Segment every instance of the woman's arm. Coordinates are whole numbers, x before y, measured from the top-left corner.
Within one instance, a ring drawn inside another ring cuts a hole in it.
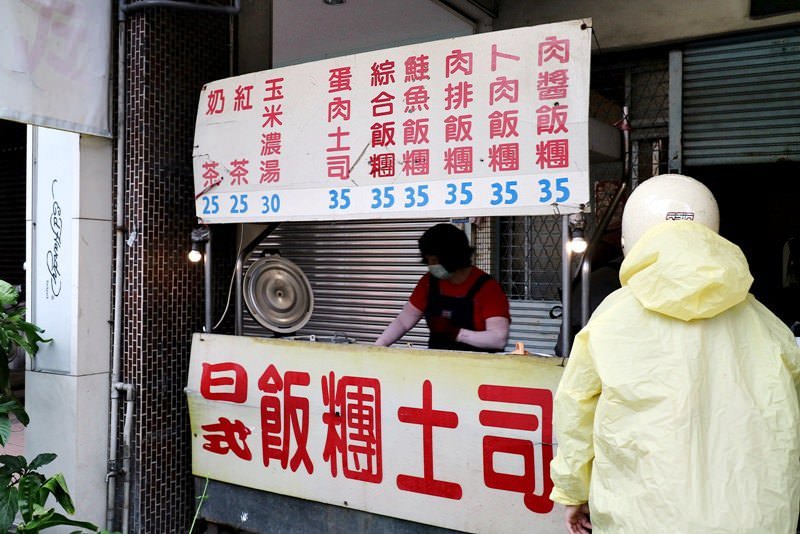
[[[507,344],[510,322],[508,318],[504,317],[490,317],[486,319],[486,330],[482,331],[475,331],[461,328],[456,337],[456,341],[468,344],[476,347],[497,350],[503,350]]]
[[[401,312],[387,327],[378,339],[376,340],[375,344],[381,346],[389,346],[402,337],[407,332],[416,325],[424,313],[409,302],[406,302]]]

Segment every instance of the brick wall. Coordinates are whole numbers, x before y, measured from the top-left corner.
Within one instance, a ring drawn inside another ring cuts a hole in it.
[[[195,224],[191,159],[194,124],[199,92],[203,83],[228,76],[229,16],[149,7],[127,15],[127,121],[125,212],[126,238],[135,230],[138,237],[126,250],[124,286],[123,381],[133,383],[137,392],[132,456],[131,531],[145,533],[188,532],[195,505],[190,467],[189,422],[184,393],[189,360],[191,334],[202,329],[204,316],[202,264],[192,265],[185,259],[190,246],[190,233]]]

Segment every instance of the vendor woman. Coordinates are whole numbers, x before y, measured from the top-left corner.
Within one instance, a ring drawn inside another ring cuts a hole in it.
[[[389,325],[376,341],[376,345],[389,346],[417,324],[424,314],[430,331],[428,348],[485,352],[496,352],[504,349],[508,340],[510,320],[509,302],[499,283],[484,271],[472,265],[473,251],[464,232],[451,224],[443,223],[429,228],[418,241],[420,252],[429,272],[420,279],[400,314]]]

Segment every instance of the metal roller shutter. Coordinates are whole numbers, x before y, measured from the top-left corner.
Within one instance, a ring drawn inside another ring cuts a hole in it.
[[[778,33],[764,34],[689,47],[683,53],[683,157],[686,166],[774,162],[781,160],[800,160],[800,27]]]
[[[420,261],[416,240],[430,226],[445,219],[426,219],[422,220],[386,220],[283,223],[247,257],[244,264],[245,270],[266,252],[279,251],[280,255],[296,263],[309,279],[314,295],[314,311],[308,324],[295,335],[328,336],[343,335],[365,343],[372,343],[401,309],[419,279],[427,271]],[[427,345],[427,329],[422,321],[396,344],[409,343],[419,346]],[[258,336],[272,335],[256,321],[245,308],[243,315],[243,334]]]

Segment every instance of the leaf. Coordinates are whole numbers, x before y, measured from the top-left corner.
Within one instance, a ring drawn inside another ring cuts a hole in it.
[[[24,409],[24,407],[21,403],[17,403],[17,405],[12,411],[12,412],[20,423],[26,426],[29,424],[29,417],[27,413]]]
[[[0,464],[9,467],[14,473],[22,471],[26,469],[28,465],[25,457],[18,455],[0,455]]]
[[[31,461],[29,465],[29,469],[36,469],[40,467],[48,464],[55,460],[57,456],[55,453],[43,453],[38,455]]]
[[[8,357],[3,354],[0,354],[0,391],[3,397],[9,397],[11,394],[10,373],[8,363]]]
[[[74,520],[67,517],[52,510],[48,510],[45,514],[17,528],[17,532],[21,534],[24,533],[33,533],[48,528],[56,526],[74,526],[89,530],[92,532],[97,532],[99,527],[89,522]]]
[[[18,481],[19,495],[19,511],[23,519],[26,523],[32,520],[34,516],[34,512],[37,505],[44,505],[48,494],[39,491],[42,486],[41,482],[35,476],[29,475],[25,475]]]
[[[74,508],[74,504],[69,494],[66,482],[63,474],[57,473],[50,478],[44,483],[43,488],[51,493],[66,512],[72,514],[75,512]]]
[[[18,293],[14,287],[10,284],[0,279],[0,306],[10,306],[16,304],[18,297]]]
[[[29,422],[29,417],[20,401],[13,396],[0,393],[0,415],[6,414],[4,415],[13,414],[19,421],[19,422],[26,426]]]
[[[0,413],[0,446],[5,447],[10,437],[12,427],[10,419],[6,413]]]
[[[24,320],[19,323],[18,328],[24,335],[25,339],[21,344],[29,354],[34,355],[38,352],[38,343],[52,341],[52,339],[45,339],[39,334],[45,332],[41,328]]]
[[[9,532],[10,529],[16,517],[18,506],[17,489],[14,487],[8,487],[0,489],[0,532]]]

